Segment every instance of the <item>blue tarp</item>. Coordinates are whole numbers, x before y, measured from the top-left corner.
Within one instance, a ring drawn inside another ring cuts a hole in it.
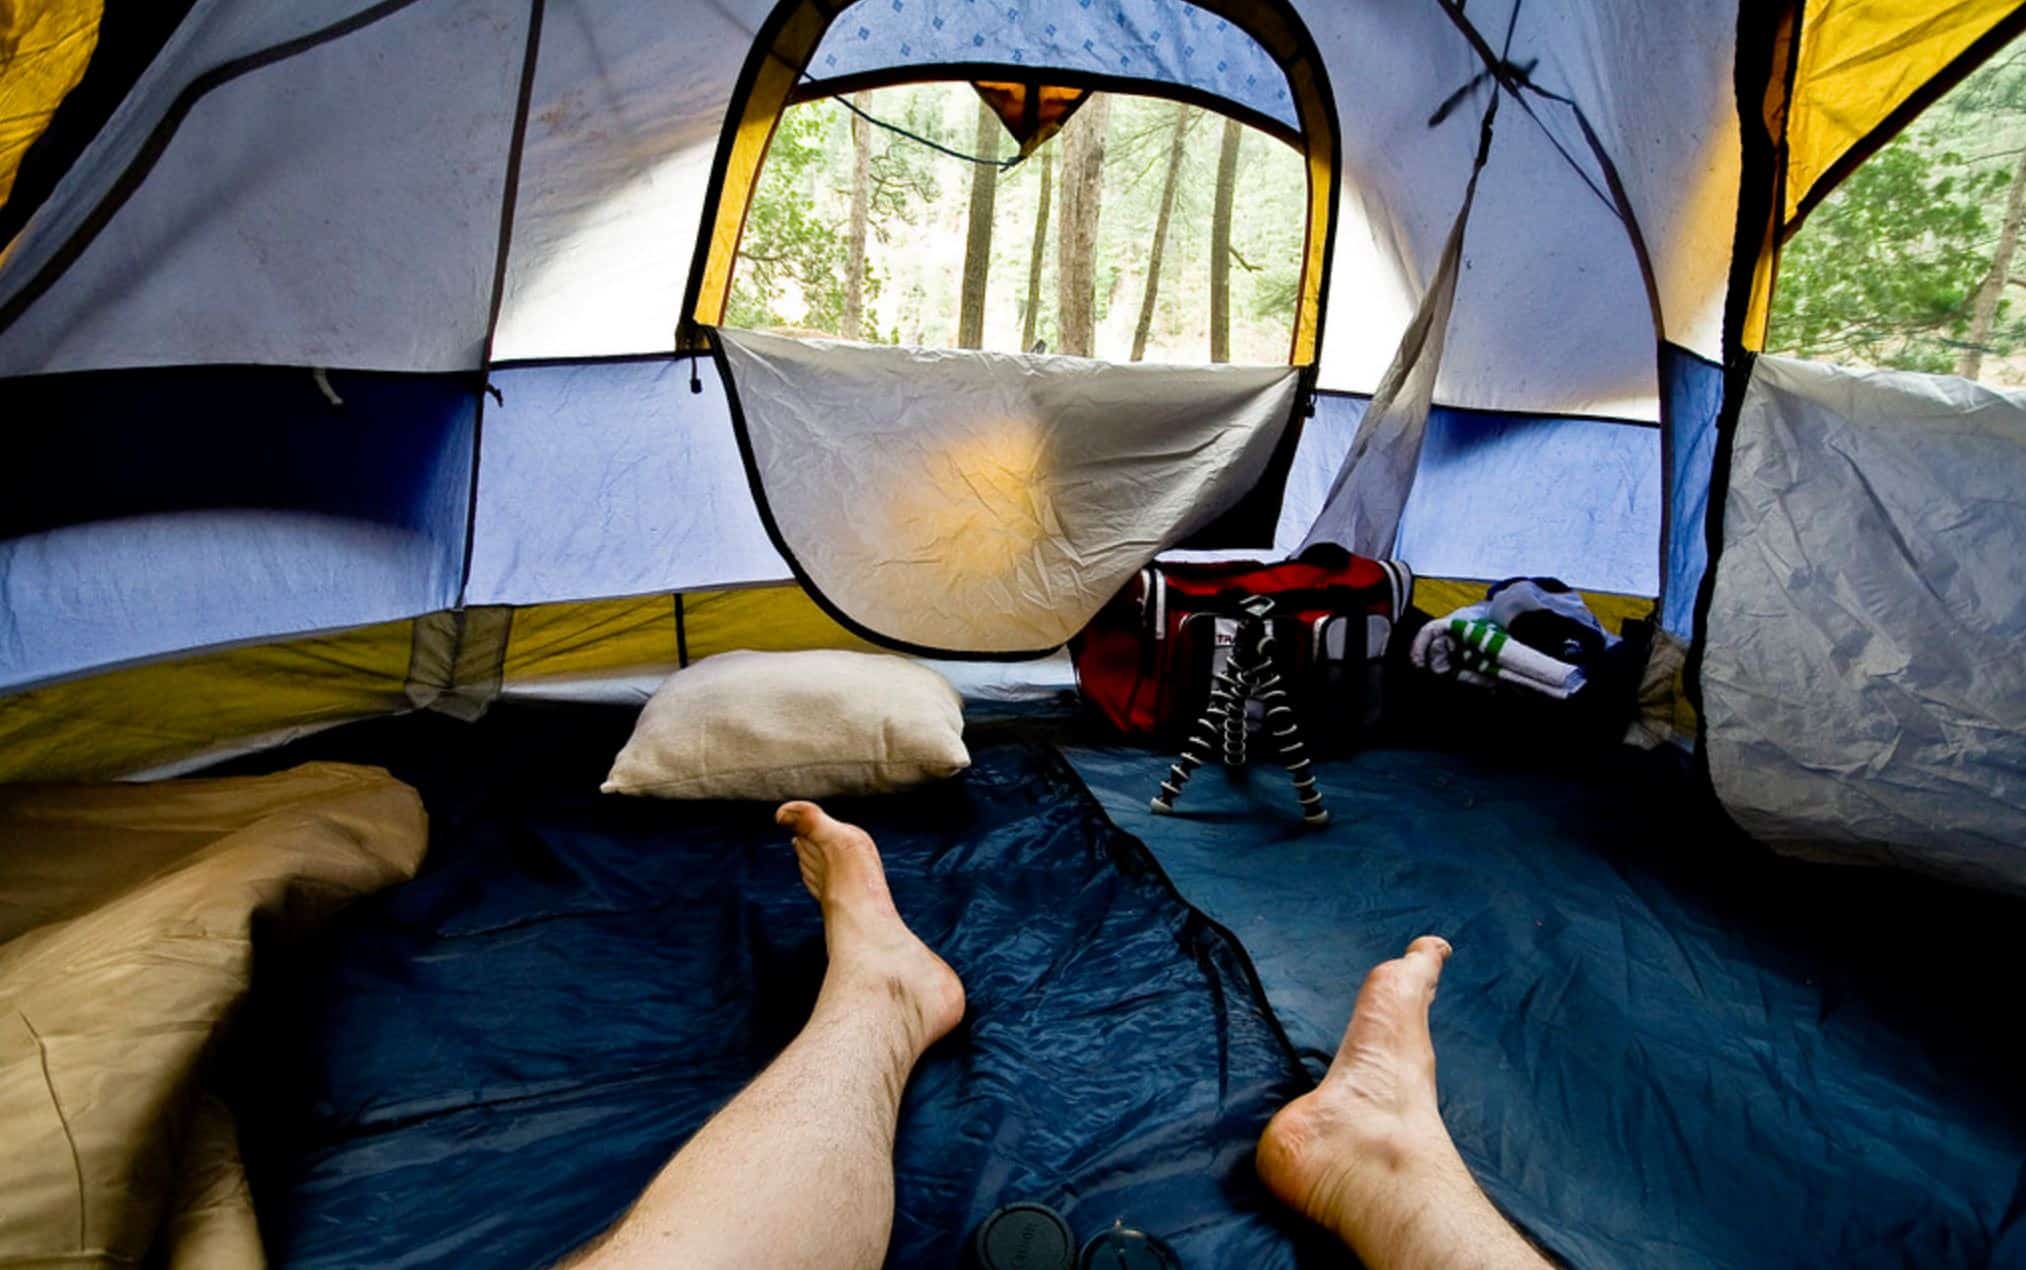
[[[768,805],[624,799],[595,792],[631,722],[631,711],[502,710],[473,729],[424,716],[345,728],[263,764],[319,753],[385,764],[421,789],[430,816],[431,850],[418,880],[350,909],[326,937],[262,964],[241,1046],[240,1121],[271,1257],[279,1266],[528,1266],[549,1264],[617,1218],[679,1145],[783,1046],[808,1015],[823,968],[820,923]],[[960,779],[898,797],[838,803],[831,809],[866,825],[881,843],[899,910],[967,983],[967,1021],[924,1060],[907,1090],[898,1137],[893,1266],[954,1267],[972,1227],[1001,1203],[1033,1199],[1059,1207],[1081,1238],[1122,1219],[1168,1237],[1190,1266],[1334,1265],[1304,1225],[1272,1202],[1251,1172],[1252,1148],[1271,1113],[1309,1085],[1236,943],[1178,899],[1141,845],[1115,830],[1060,757],[1043,747],[974,742],[976,764]]]

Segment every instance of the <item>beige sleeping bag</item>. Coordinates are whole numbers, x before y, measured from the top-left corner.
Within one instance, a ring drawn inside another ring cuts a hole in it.
[[[203,1085],[205,1059],[250,983],[254,913],[263,913],[262,935],[299,933],[344,903],[412,876],[425,853],[426,823],[417,793],[378,769],[312,763],[274,776],[124,785],[0,786],[0,1265],[109,1266],[142,1262],[232,1270],[264,1264],[230,1113]]]

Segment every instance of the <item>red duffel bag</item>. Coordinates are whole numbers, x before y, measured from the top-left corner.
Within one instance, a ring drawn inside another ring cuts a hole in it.
[[[1069,644],[1083,700],[1117,731],[1130,737],[1176,742],[1207,702],[1212,675],[1222,667],[1238,625],[1240,601],[1257,594],[1275,599],[1274,634],[1279,669],[1313,742],[1349,742],[1378,717],[1381,663],[1395,622],[1411,596],[1412,574],[1403,563],[1362,558],[1332,545],[1320,544],[1293,560],[1158,561],[1138,573]]]

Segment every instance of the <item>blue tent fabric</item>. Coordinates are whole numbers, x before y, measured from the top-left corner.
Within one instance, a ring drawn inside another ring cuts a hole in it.
[[[1285,74],[1268,52],[1239,27],[1184,0],[1080,0],[1075,4],[1037,6],[1012,0],[863,0],[840,14],[811,58],[809,74],[819,80],[896,66],[995,61],[1017,67],[1049,68],[1184,85],[1229,99],[1294,128],[1299,124]]]
[[[1465,750],[1378,749],[1317,764],[1332,823],[1320,833],[1302,828],[1284,777],[1268,768],[1236,782],[1212,768],[1191,781],[1176,817],[1152,817],[1145,804],[1168,758],[1102,744],[1069,749],[1072,762],[1122,830],[1143,836],[1184,895],[1233,930],[1252,954],[1273,1007],[1315,1073],[1338,1042],[1360,977],[1418,934],[1438,931],[1455,944],[1432,1014],[1443,1112],[1464,1156],[1495,1201],[1571,1265],[1632,1267],[2026,1265],[2026,1061],[2001,988],[2026,906],[1876,870],[1833,868],[1774,857],[1740,837],[1697,789],[1679,756],[1615,748],[1558,756],[1482,721],[1439,730]]]
[[[1668,482],[1670,516],[1660,617],[1663,629],[1685,641],[1692,635],[1695,605],[1708,560],[1706,532],[1709,499],[1724,392],[1723,368],[1672,344],[1662,344],[1661,384],[1666,401],[1665,423],[1670,439]]]
[[[1394,551],[1422,576],[1490,580],[1519,575],[1557,576],[1582,589],[1636,595],[1657,594],[1662,482],[1660,431],[1633,421],[1529,416],[1437,406],[1433,409]],[[1322,392],[1298,442],[1275,535],[1276,548],[1290,552],[1299,548],[1321,507],[1363,420],[1369,398]]]
[[[767,538],[747,483],[717,366],[712,359],[657,358],[500,368],[489,379],[502,398],[487,410],[467,604],[522,604],[654,593],[760,580],[788,581],[793,575]]]
[[[380,762],[421,789],[431,820],[431,852],[417,881],[352,908],[325,938],[264,961],[239,1051],[240,1123],[272,1261],[293,1266],[548,1265],[616,1219],[677,1147],[779,1050],[807,1017],[823,968],[820,922],[766,805],[632,800],[597,794],[596,784],[631,724],[630,710],[500,710],[473,729],[424,716],[347,727],[251,763],[264,770],[312,755]],[[893,1266],[954,1266],[973,1226],[1003,1202],[1034,1199],[1057,1206],[1083,1238],[1119,1219],[1164,1234],[1192,1266],[1337,1265],[1308,1228],[1264,1194],[1250,1156],[1269,1115],[1309,1085],[1236,942],[1181,902],[1142,847],[1113,827],[1057,754],[973,737],[975,764],[962,778],[897,797],[837,802],[831,809],[866,825],[881,842],[899,910],[967,982],[968,1021],[925,1059],[907,1090],[898,1140]]]
[[[470,376],[331,370],[320,380],[307,368],[220,366],[93,372],[0,379],[0,417],[12,422],[13,461],[0,465],[0,690],[112,664],[202,647],[410,617],[456,604],[466,533],[477,415],[477,386]]]
[[[1519,575],[1556,576],[1581,589],[1636,595],[1656,595],[1661,492],[1659,433],[1648,426],[1598,420],[1519,417],[1440,408],[1432,412],[1413,486],[1401,522],[1394,552],[1423,576],[1488,579]]]

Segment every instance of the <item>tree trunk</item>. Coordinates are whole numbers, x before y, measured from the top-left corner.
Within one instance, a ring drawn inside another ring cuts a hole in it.
[[[1216,179],[1210,254],[1210,360],[1214,363],[1229,362],[1231,228],[1242,127],[1236,120],[1227,118],[1224,125]]]
[[[1093,93],[1064,129],[1058,244],[1058,323],[1061,354],[1089,357],[1093,354],[1095,338],[1095,250],[1101,211],[1102,174],[1111,104],[1107,93]]]
[[[982,347],[986,292],[990,264],[991,242],[996,203],[997,167],[987,163],[973,164],[967,239],[961,286],[958,347],[972,349]],[[994,110],[980,97],[978,107],[974,152],[980,158],[997,160],[1002,123]]]
[[[1130,360],[1136,362],[1143,360],[1154,316],[1164,252],[1181,169],[1184,161],[1186,136],[1196,112],[1186,104],[1175,103],[1174,124],[1166,171],[1155,224],[1142,303],[1133,339]]]
[[[1979,377],[1986,344],[1990,337],[1998,305],[2011,270],[2023,220],[2026,220],[2026,154],[2022,154],[2011,184],[1997,247],[1990,270],[1975,296],[1967,347],[1960,352],[1955,369],[1958,376],[1974,380]]]
[[[1043,158],[1038,195],[1035,227],[1030,257],[1022,338],[1020,352],[1034,352],[1036,344],[1043,267],[1052,195],[1053,146],[1042,149]]]
[[[840,337],[856,340],[865,339],[863,302],[871,179],[871,123],[865,116],[853,112],[850,123],[853,163],[845,287]],[[865,99],[862,93],[855,99],[862,107]]]

